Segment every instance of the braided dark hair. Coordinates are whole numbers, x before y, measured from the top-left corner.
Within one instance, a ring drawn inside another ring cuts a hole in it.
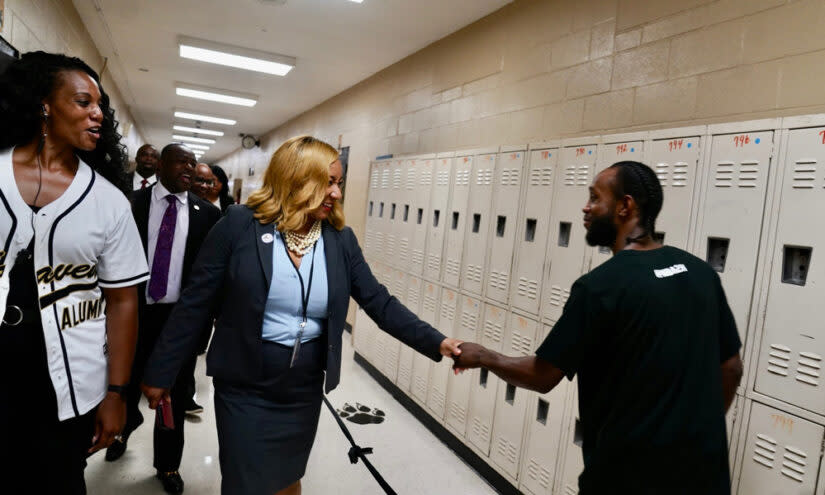
[[[125,147],[121,142],[122,136],[117,132],[118,122],[114,116],[114,111],[110,106],[110,99],[102,87],[98,74],[89,66],[79,58],[37,51],[23,54],[20,59],[12,62],[0,76],[0,149],[5,149],[31,142],[40,132],[42,123],[41,104],[54,90],[60,73],[70,71],[80,71],[89,75],[98,85],[101,93],[100,108],[103,115],[99,139],[96,147],[93,151],[75,150],[76,155],[126,195],[131,189],[125,169],[127,156]]]
[[[229,192],[228,176],[225,172],[220,166],[216,165],[210,165],[210,168],[218,180],[222,185],[219,195],[223,202],[232,202]]]
[[[639,162],[633,161],[622,161],[614,164],[609,168],[616,169],[616,179],[614,183],[614,194],[617,199],[629,194],[638,205],[641,226],[643,230],[641,234],[633,238],[627,238],[627,244],[637,241],[649,235],[654,238],[655,232],[655,222],[663,203],[663,191],[659,179],[651,168]]]

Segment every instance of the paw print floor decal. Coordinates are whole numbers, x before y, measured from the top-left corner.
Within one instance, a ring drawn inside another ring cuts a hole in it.
[[[369,424],[377,424],[382,423],[385,419],[385,413],[381,410],[369,407],[356,402],[354,407],[346,402],[342,408],[337,410],[339,416],[351,422],[362,425]]]

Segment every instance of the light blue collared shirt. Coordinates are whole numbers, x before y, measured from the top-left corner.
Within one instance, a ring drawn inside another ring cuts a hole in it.
[[[275,230],[273,245],[273,272],[263,319],[262,334],[263,339],[289,346],[294,346],[303,319],[302,315],[303,311],[301,285],[293,264],[286,252],[281,233]],[[307,311],[307,322],[302,339],[305,342],[321,335],[326,324],[328,316],[328,282],[323,237],[319,237],[315,248],[313,277]],[[307,289],[313,258],[312,249],[302,259],[299,270],[304,282],[304,293]]]

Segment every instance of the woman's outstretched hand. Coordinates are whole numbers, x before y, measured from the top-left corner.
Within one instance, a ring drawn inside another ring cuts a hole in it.
[[[446,338],[441,342],[439,351],[442,356],[448,357],[452,357],[460,355],[462,351],[459,347],[463,342],[463,341],[456,339],[450,338]]]

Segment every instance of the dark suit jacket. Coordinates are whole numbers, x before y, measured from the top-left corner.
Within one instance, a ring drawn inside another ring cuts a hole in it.
[[[203,242],[210,230],[222,216],[219,209],[210,203],[201,199],[189,191],[188,200],[189,224],[182,270],[181,289],[185,287],[188,281],[194,261]],[[148,231],[149,209],[154,185],[144,189],[134,191],[132,198],[132,212],[143,244],[144,252],[148,256]],[[146,282],[142,282],[138,287],[139,311],[145,306]]]
[[[252,210],[242,205],[231,206],[209,235],[192,271],[191,281],[173,311],[147,364],[144,383],[151,386],[170,387],[187,356],[191,355],[197,345],[195,333],[212,311],[218,315],[212,340],[207,357],[207,375],[237,383],[250,383],[260,379],[262,372],[262,323],[273,270],[272,257],[274,242],[264,242],[265,234],[274,234],[274,224],[263,225],[254,218]],[[328,322],[325,334],[327,353],[325,388],[328,392],[337,386],[340,376],[342,334],[351,295],[381,329],[435,361],[440,361],[439,346],[445,337],[406,308],[375,279],[364,259],[354,233],[347,226],[339,232],[325,221],[322,230],[327,268],[328,288]]]

